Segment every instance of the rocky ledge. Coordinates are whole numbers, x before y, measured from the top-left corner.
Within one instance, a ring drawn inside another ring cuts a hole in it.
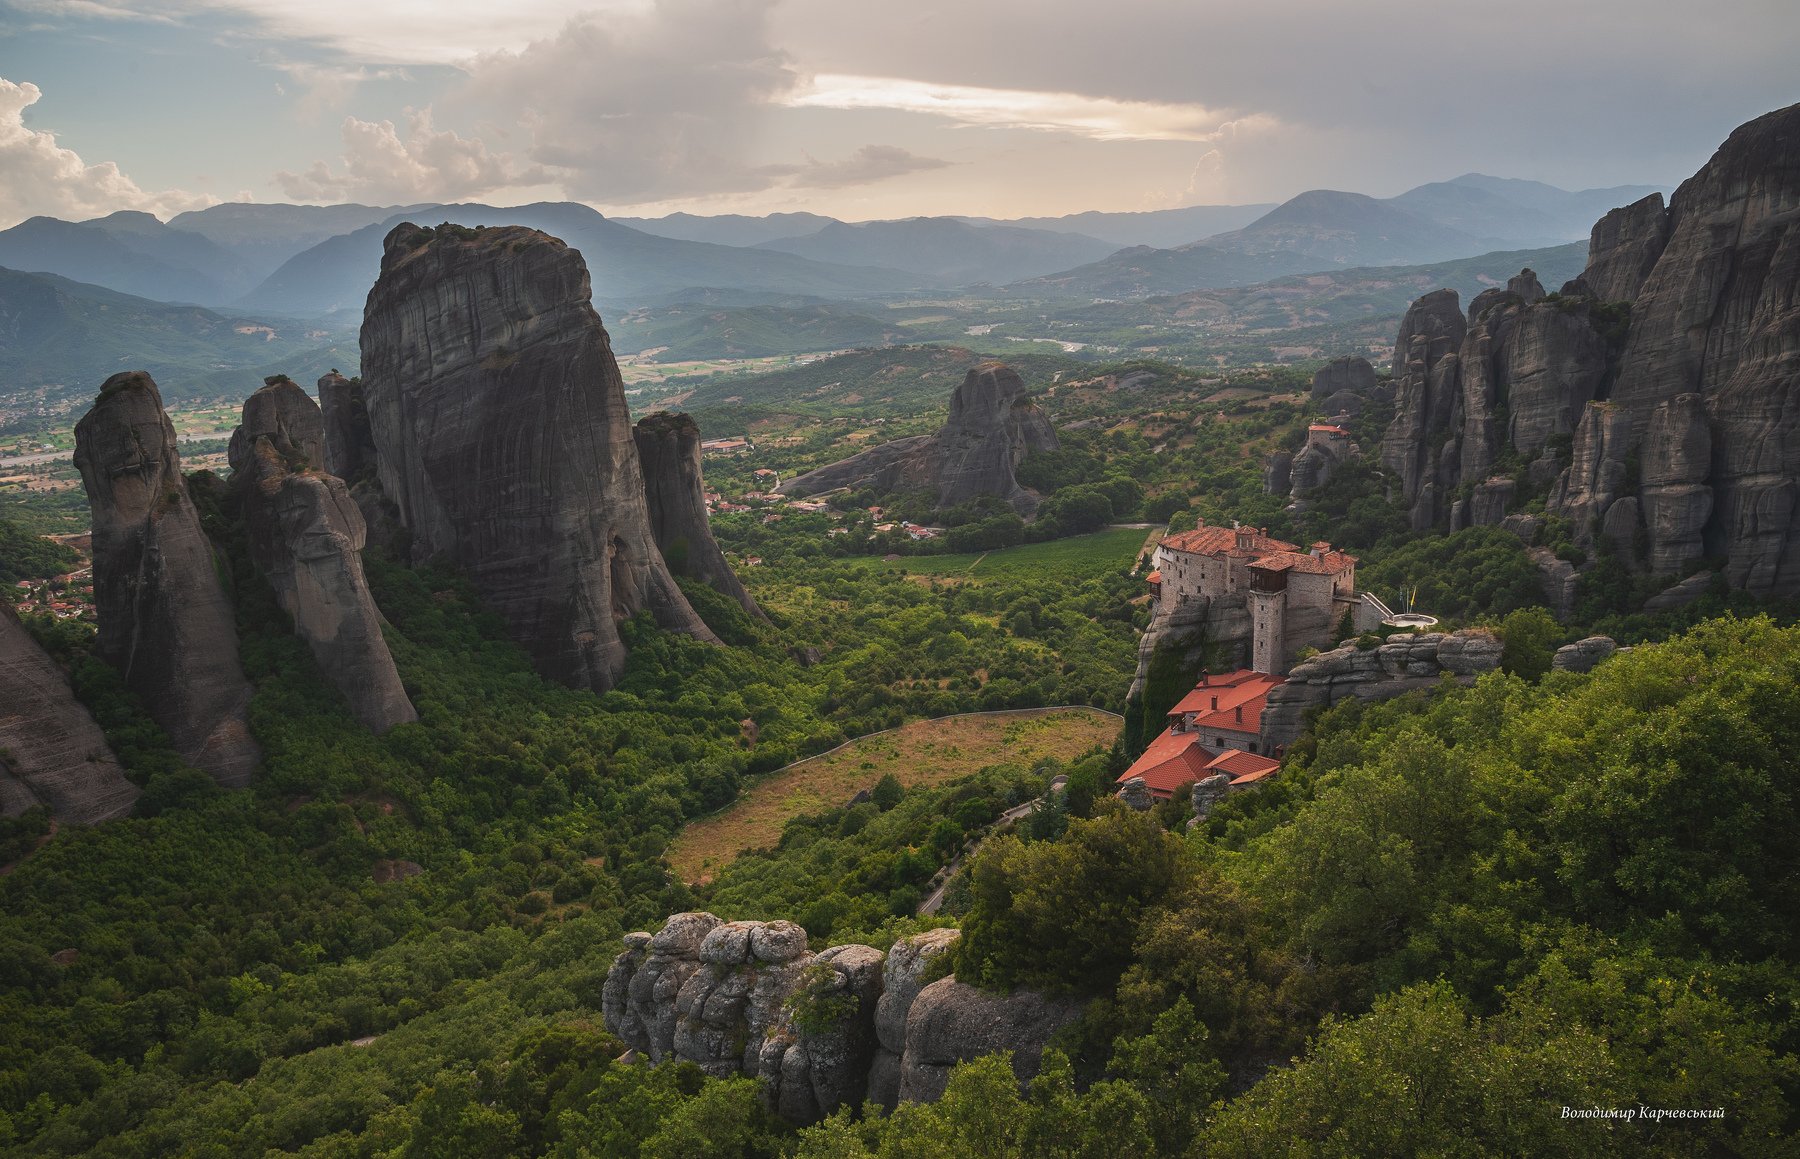
[[[1499,667],[1504,644],[1492,631],[1478,628],[1445,633],[1398,634],[1370,649],[1352,641],[1299,663],[1290,670],[1287,682],[1271,691],[1262,719],[1264,736],[1273,745],[1288,745],[1300,736],[1308,709],[1334,704],[1351,697],[1378,701],[1435,685],[1446,676],[1465,683]]]
[[[1077,1001],[1023,991],[996,996],[959,983],[952,974],[926,984],[932,963],[956,942],[957,930],[935,930],[897,941],[888,953],[855,943],[809,953],[805,930],[790,922],[727,922],[705,912],[672,915],[658,933],[628,933],[604,983],[602,1003],[606,1027],[655,1063],[671,1059],[694,1063],[715,1077],[743,1075],[760,1079],[766,1106],[792,1123],[813,1123],[840,1106],[935,1100],[943,1091],[951,1066],[987,1054],[1008,1050],[1021,1082],[1034,1074],[1049,1036],[1080,1014]]]

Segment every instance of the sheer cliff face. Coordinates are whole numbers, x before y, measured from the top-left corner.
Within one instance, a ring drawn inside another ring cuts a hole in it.
[[[0,815],[13,816],[37,805],[45,805],[60,821],[90,824],[129,814],[140,790],[128,781],[95,720],[74,696],[61,671],[24,628],[10,606],[0,602]]]
[[[1800,593],[1800,104],[1741,126],[1665,208],[1658,196],[1612,211],[1595,226],[1588,269],[1555,299],[1533,301],[1542,288],[1522,275],[1504,291],[1486,291],[1472,303],[1463,337],[1456,336],[1455,296],[1444,290],[1420,299],[1405,318],[1396,348],[1397,414],[1383,441],[1383,461],[1398,472],[1416,527],[1504,514],[1504,504],[1444,504],[1450,490],[1489,487],[1485,474],[1507,447],[1529,462],[1521,485],[1537,491],[1552,479],[1548,510],[1570,519],[1579,543],[1609,546],[1630,566],[1658,575],[1686,574],[1705,556],[1724,558],[1731,585],[1773,596]],[[1630,302],[1629,324],[1620,347],[1612,303]],[[1557,449],[1564,435],[1573,435],[1568,452]]]
[[[243,420],[231,441],[231,464],[253,556],[324,673],[343,693],[357,718],[377,734],[418,717],[403,688],[381,630],[382,620],[367,586],[360,555],[366,536],[364,520],[342,480],[317,469],[315,456],[323,453],[324,426],[320,409],[296,383],[282,379],[273,380],[244,403]]]
[[[1800,588],[1800,323],[1800,104],[1757,119],[1738,129],[1698,173],[1682,185],[1670,202],[1668,243],[1633,301],[1632,322],[1612,398],[1643,419],[1683,395],[1697,394],[1705,400],[1706,428],[1696,407],[1665,419],[1693,424],[1677,441],[1711,444],[1710,467],[1703,479],[1689,468],[1678,468],[1687,486],[1711,485],[1710,508],[1703,521],[1706,554],[1724,555],[1732,585],[1787,596]],[[1677,540],[1691,539],[1701,504],[1691,499],[1674,518],[1664,490],[1655,502],[1659,522],[1650,525],[1652,555],[1666,560],[1680,553]]]
[[[233,612],[222,589],[215,557],[181,475],[175,435],[154,382],[145,372],[125,372],[108,379],[91,411],[76,425],[76,459],[92,510],[95,600],[99,619],[98,654],[118,668],[187,761],[229,787],[247,784],[261,756],[245,721],[251,690],[240,668]]]
[[[1458,506],[1448,501],[1452,492],[1483,486],[1503,448],[1509,444],[1527,459],[1543,456],[1553,439],[1571,435],[1605,376],[1608,346],[1589,319],[1594,304],[1584,297],[1547,300],[1535,274],[1526,269],[1503,289],[1490,289],[1477,296],[1464,319],[1454,290],[1438,290],[1419,299],[1405,316],[1395,350],[1396,414],[1382,441],[1383,462],[1398,472],[1415,529],[1425,530],[1449,517],[1458,525],[1478,515],[1481,522],[1497,522],[1505,515],[1504,503]],[[1546,458],[1538,474],[1553,477],[1558,463]]]
[[[1591,233],[1587,266],[1581,279],[1602,302],[1631,302],[1655,266],[1669,240],[1669,221],[1662,194],[1656,193],[1630,205],[1611,210],[1597,222]]]
[[[762,618],[763,613],[738,580],[710,532],[701,465],[700,433],[692,417],[684,414],[658,413],[642,418],[633,431],[644,477],[646,505],[658,547],[672,571],[697,578],[738,602],[748,612]]]
[[[844,487],[871,487],[885,491],[916,487],[936,488],[939,507],[950,507],[985,494],[1005,499],[1023,516],[1035,514],[1039,496],[1018,484],[1015,469],[1030,451],[1057,450],[1058,440],[1048,417],[1032,400],[1019,374],[1000,362],[988,362],[970,370],[953,395],[948,420],[936,434],[896,440],[790,480],[778,489],[784,494],[809,495]]]
[[[331,474],[351,483],[375,469],[375,450],[361,386],[334,371],[317,380],[318,404],[322,413],[324,457],[318,465]]]
[[[548,677],[602,691],[616,682],[626,658],[618,622],[647,608],[663,627],[714,640],[676,585],[656,545],[644,499],[644,483],[619,375],[602,322],[591,306],[588,273],[578,252],[542,233],[521,227],[433,231],[401,224],[388,235],[379,279],[369,296],[362,333],[363,387],[381,484],[410,534],[415,559],[442,554],[460,565]]]

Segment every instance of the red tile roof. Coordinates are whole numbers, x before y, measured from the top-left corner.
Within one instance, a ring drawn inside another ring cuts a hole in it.
[[[1268,553],[1252,561],[1248,566],[1268,571],[1294,570],[1301,573],[1335,575],[1354,565],[1358,558],[1340,551],[1329,551],[1320,556],[1285,550]]]
[[[1170,715],[1194,713],[1195,717],[1194,729],[1199,731],[1218,730],[1259,733],[1261,716],[1269,691],[1286,682],[1285,678],[1243,669],[1222,677],[1204,676],[1199,684],[1170,710]]]
[[[1152,796],[1159,799],[1169,799],[1180,786],[1200,780],[1212,755],[1199,746],[1199,734],[1189,732],[1177,734],[1165,729],[1118,780],[1120,784],[1134,777],[1142,777]]]
[[[1308,430],[1335,434],[1350,435],[1350,431],[1342,427],[1330,424],[1311,424]]]
[[[1234,778],[1229,784],[1228,788],[1235,788],[1254,784],[1274,774],[1278,770],[1272,769],[1264,769]]]
[[[1162,577],[1159,571],[1151,571],[1146,578],[1146,582],[1150,584],[1155,584],[1160,583]],[[23,584],[20,586],[29,586]]]
[[[1252,529],[1249,537],[1250,545],[1248,552],[1239,552],[1237,548],[1237,528],[1203,526],[1196,529],[1167,536],[1161,542],[1161,546],[1172,551],[1211,556],[1226,555],[1258,555],[1279,551],[1297,551],[1297,545],[1272,538]]]
[[[1228,749],[1206,765],[1207,774],[1223,773],[1235,779],[1265,776],[1280,768],[1280,762],[1276,759],[1234,749]]]

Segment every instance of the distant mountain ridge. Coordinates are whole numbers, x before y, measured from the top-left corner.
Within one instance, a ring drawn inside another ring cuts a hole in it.
[[[582,252],[592,274],[594,299],[608,307],[631,305],[694,287],[748,288],[843,297],[916,288],[919,278],[899,271],[816,262],[792,254],[668,238],[644,233],[608,219],[588,206],[567,202],[551,202],[506,208],[473,203],[419,206],[348,234],[337,236],[292,257],[242,300],[246,306],[305,315],[360,310],[379,270],[382,237],[402,221],[435,224],[447,221],[466,226],[523,225],[549,233]]]
[[[1118,249],[1113,243],[1079,234],[1001,225],[976,225],[952,218],[920,218],[852,224],[835,221],[809,234],[762,242],[757,248],[795,254],[820,261],[900,269],[937,283],[959,285],[985,282],[999,284],[1028,278],[1100,259]]]
[[[297,376],[315,376],[337,365],[353,370],[358,358],[353,330],[323,332],[309,325],[224,315],[202,307],[159,302],[56,276],[0,269],[0,405],[14,416],[22,405],[49,406],[90,397],[95,385],[122,368],[145,369],[164,379],[171,399],[243,394],[243,386],[277,370]]]
[[[1540,247],[1583,238],[1597,211],[1577,226],[1578,215],[1603,202],[1629,203],[1651,187],[1627,187],[1571,193],[1533,182],[1519,182],[1470,174],[1451,182],[1418,187],[1389,200],[1335,190],[1307,190],[1245,227],[1172,249],[1140,248],[1122,251],[1089,265],[1022,282],[1010,288],[1021,295],[1143,297],[1240,286],[1288,275],[1364,266],[1427,264],[1525,246]]]

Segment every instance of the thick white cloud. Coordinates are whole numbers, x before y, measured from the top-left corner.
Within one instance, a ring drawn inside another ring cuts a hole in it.
[[[767,187],[771,180],[759,167],[758,147],[770,105],[797,84],[798,77],[787,57],[768,42],[767,21],[774,0],[659,0],[629,11],[574,19],[556,35],[516,51],[497,51],[476,58],[459,100],[497,122],[523,125],[531,138],[530,160],[562,170],[570,197],[619,205]]]
[[[1099,140],[1158,140],[1214,142],[1227,133],[1275,127],[1275,119],[1262,114],[1244,114],[1211,109],[1198,104],[1126,100],[1055,91],[1040,91],[945,84],[895,78],[823,74],[788,99],[791,106],[855,110],[884,109],[935,115],[966,126],[1062,132]]]
[[[217,198],[176,190],[144,191],[112,162],[88,164],[75,152],[59,145],[53,133],[30,129],[23,120],[23,110],[39,101],[43,93],[36,84],[0,79],[0,228],[9,227],[33,215],[48,215],[77,221],[123,209],[146,210],[163,216],[216,203]]]
[[[341,201],[362,199],[383,202],[462,199],[509,187],[542,184],[546,176],[540,167],[520,171],[508,155],[491,152],[483,141],[433,127],[431,109],[409,110],[408,133],[404,141],[392,121],[370,122],[346,116],[341,129],[344,150],[336,169],[320,159],[303,172],[279,171],[274,178],[287,196],[298,201]]]

